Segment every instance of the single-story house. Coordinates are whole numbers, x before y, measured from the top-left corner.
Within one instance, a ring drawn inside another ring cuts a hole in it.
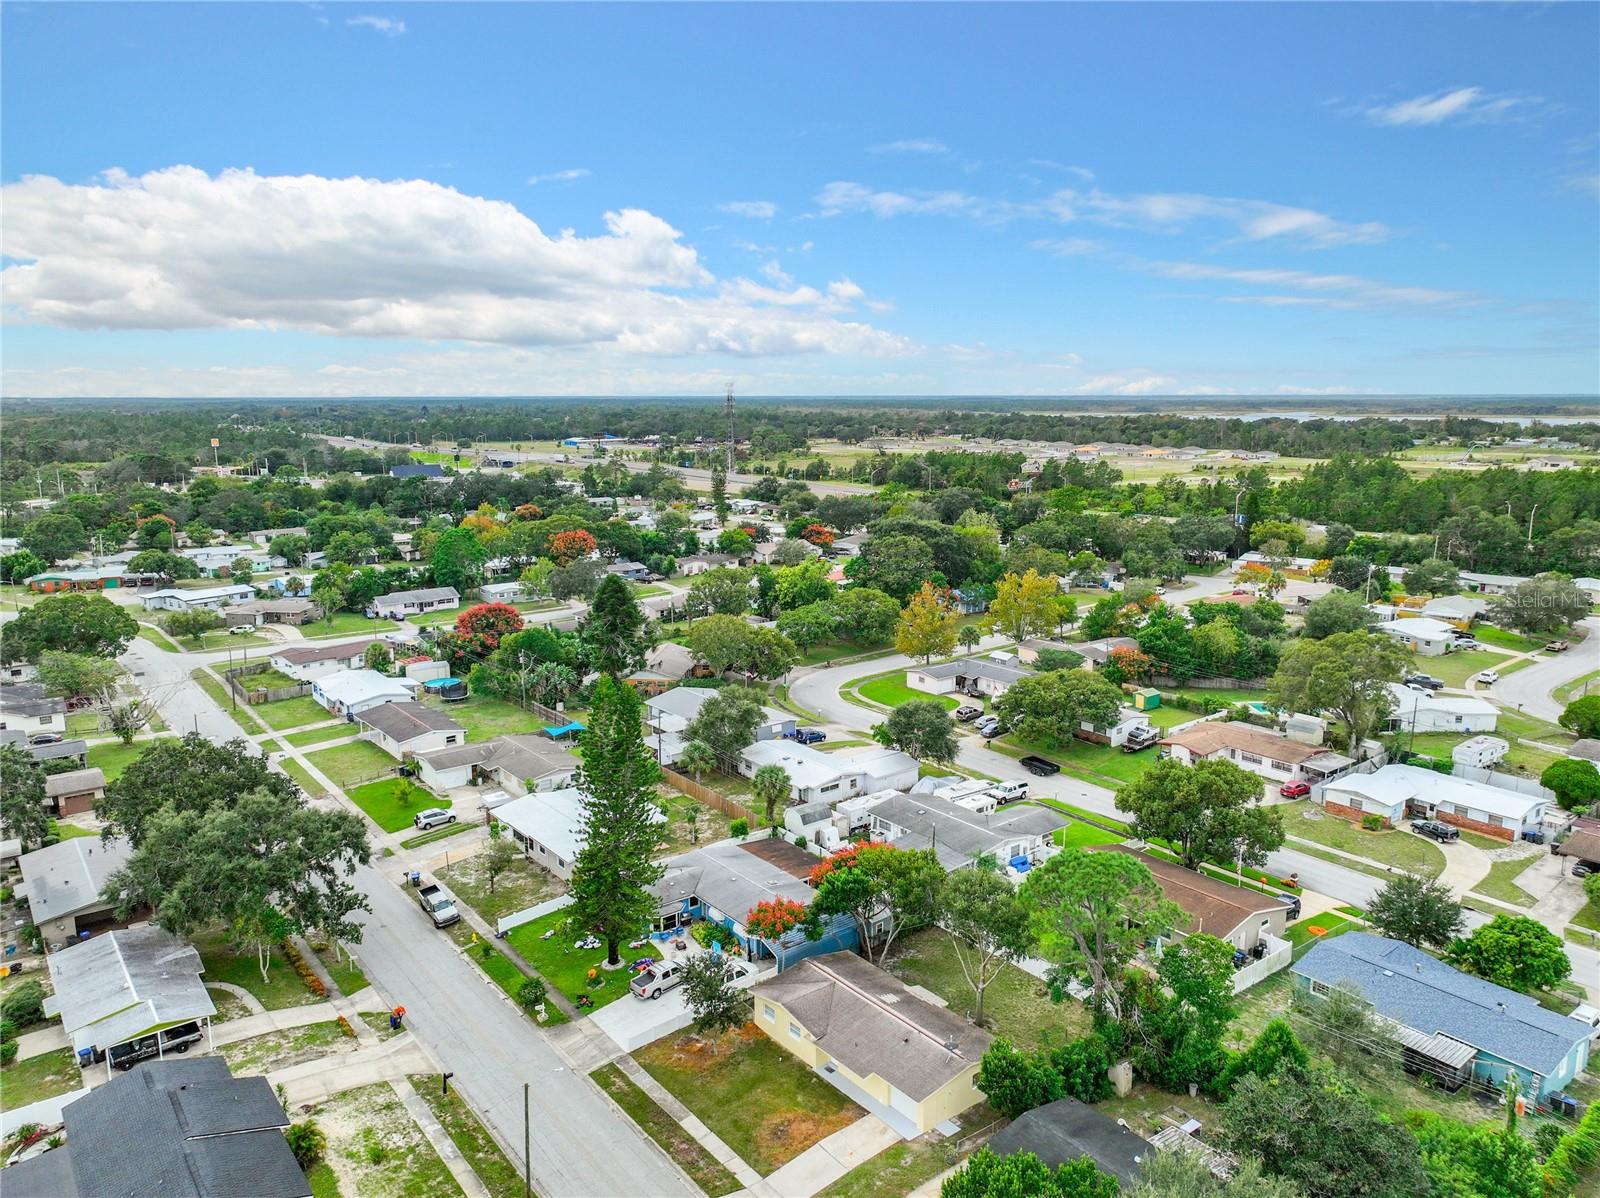
[[[225,545],[181,549],[177,551],[179,555],[193,561],[203,576],[220,577],[230,573],[235,563],[242,558],[247,560],[254,571],[264,571],[284,568],[288,565],[285,558],[253,545]]]
[[[656,694],[687,678],[710,673],[709,668],[699,665],[686,647],[674,641],[664,641],[651,648],[642,667],[627,676],[627,681],[645,694]]]
[[[862,547],[865,542],[867,534],[863,533],[856,533],[835,538],[830,547],[832,553],[836,556],[844,556],[851,557],[859,555]]]
[[[1156,734],[1144,712],[1130,706],[1122,706],[1110,724],[1096,725],[1088,721],[1082,721],[1074,732],[1076,738],[1098,744],[1120,747],[1132,740],[1154,743]]]
[[[67,707],[63,698],[33,694],[35,688],[26,684],[22,687],[0,687],[0,730],[11,729],[21,730],[31,735],[50,733],[65,734]]]
[[[1018,680],[1029,676],[1030,671],[987,658],[978,657],[907,668],[906,683],[910,688],[936,695],[959,693],[974,696],[982,695],[998,699]]]
[[[686,740],[685,732],[707,702],[718,692],[714,689],[693,687],[674,687],[653,695],[645,701],[646,742],[661,763],[670,765],[681,757]],[[764,705],[755,732],[756,741],[781,740],[796,730],[796,717],[792,714]]]
[[[435,463],[415,463],[392,466],[389,472],[391,477],[403,479],[414,478],[441,480],[447,477],[443,466]]]
[[[993,1041],[992,1035],[943,1007],[924,1000],[895,977],[851,953],[837,952],[806,960],[752,989],[756,1025],[769,1037],[909,1140],[936,1128],[982,1100],[976,1081],[980,1060]]]
[[[363,726],[362,738],[376,744],[397,759],[465,743],[467,731],[458,722],[442,712],[412,701],[393,701],[366,709],[357,715],[357,722]]]
[[[713,553],[686,556],[676,559],[677,571],[682,576],[694,576],[714,569],[738,565],[738,559],[731,555]]]
[[[1096,669],[1102,666],[1114,650],[1121,648],[1137,650],[1139,646],[1137,641],[1130,637],[1105,637],[1093,641],[1070,645],[1071,649],[1084,657],[1084,669]]]
[[[1491,607],[1489,601],[1475,596],[1450,595],[1436,597],[1429,600],[1419,608],[1421,616],[1447,623],[1461,630],[1466,630]]]
[[[29,577],[23,581],[30,591],[38,593],[51,593],[82,590],[105,590],[132,587],[136,588],[155,585],[163,576],[153,572],[130,571],[125,565],[51,569]]]
[[[538,734],[517,734],[417,754],[414,759],[420,780],[431,789],[441,792],[479,782],[488,782],[515,795],[531,791],[545,792],[572,785],[580,761],[562,745]]]
[[[1350,758],[1329,751],[1318,745],[1309,745],[1283,735],[1240,722],[1214,720],[1196,723],[1169,735],[1160,742],[1165,752],[1180,763],[1191,766],[1202,760],[1227,760],[1263,778],[1278,782],[1297,781],[1316,783],[1338,775],[1354,764]]]
[[[741,775],[751,779],[762,765],[775,764],[783,768],[790,777],[792,802],[833,801],[879,790],[908,788],[918,777],[918,764],[907,755],[891,750],[873,748],[841,753],[824,753],[807,746],[783,740],[759,740],[743,750],[738,768]]]
[[[606,574],[622,577],[627,581],[645,582],[651,572],[648,567],[641,563],[629,560],[619,560],[606,565]]]
[[[562,879],[570,878],[575,859],[586,843],[583,829],[587,799],[583,792],[575,788],[566,788],[526,794],[494,807],[491,812],[492,818],[510,833],[513,840],[530,859]],[[656,807],[650,807],[650,819],[657,824],[666,823],[666,815]]]
[[[1183,909],[1189,920],[1179,930],[1182,936],[1201,932],[1229,942],[1237,950],[1250,953],[1264,942],[1271,949],[1289,944],[1283,937],[1290,913],[1297,905],[1295,900],[1266,894],[1247,887],[1237,886],[1120,844],[1096,846],[1097,851],[1120,852],[1138,859],[1151,871],[1166,897]]]
[[[1554,802],[1546,792],[1527,794],[1410,765],[1389,764],[1370,774],[1348,774],[1326,785],[1321,800],[1328,810],[1354,820],[1366,815],[1379,815],[1388,825],[1396,824],[1408,814],[1451,824],[1510,842],[1541,830],[1544,817]]]
[[[1509,743],[1502,738],[1480,735],[1469,738],[1451,748],[1451,763],[1477,769],[1489,769],[1503,761],[1510,749]]]
[[[1036,664],[1041,653],[1049,651],[1062,652],[1072,652],[1083,656],[1082,651],[1083,646],[1067,642],[1046,638],[1029,638],[1020,643],[1017,650],[1017,657],[1024,664],[1032,666]]]
[[[871,837],[909,849],[932,848],[947,872],[966,867],[982,854],[992,856],[999,865],[1022,873],[1041,862],[1051,853],[1054,833],[1071,822],[1053,810],[1020,804],[991,814],[978,812],[937,795],[888,793],[873,800],[852,814],[853,820],[865,816]]]
[[[217,610],[254,599],[256,593],[253,587],[242,584],[229,584],[215,587],[189,589],[167,589],[154,591],[141,596],[140,600],[145,610],[189,611],[202,610]]]
[[[114,904],[101,898],[106,879],[127,863],[132,850],[125,839],[117,838],[104,842],[98,837],[76,836],[22,855],[19,862],[24,880],[18,892],[27,898],[30,915],[47,945],[61,946],[115,923]]]
[[[230,626],[277,624],[299,626],[311,622],[317,615],[317,607],[309,598],[297,597],[285,597],[247,601],[229,608],[224,613],[225,622]]]
[[[299,645],[274,651],[269,658],[270,664],[279,671],[298,681],[307,682],[339,672],[361,668],[367,647],[377,642],[371,638],[359,641],[317,646]]]
[[[1481,594],[1500,595],[1508,593],[1527,580],[1524,576],[1507,576],[1476,572],[1460,571],[1459,579],[1469,592]]]
[[[787,853],[781,862],[772,856],[776,845],[787,842],[726,840],[694,849],[666,860],[662,877],[649,887],[658,904],[651,928],[658,931],[673,930],[701,918],[724,927],[735,936],[748,959],[775,958],[781,971],[808,956],[857,947],[859,938],[853,918],[840,915],[825,922],[820,940],[808,941],[804,929],[796,929],[774,944],[750,933],[744,923],[756,904],[781,898],[806,905],[814,895],[805,876]]]
[[[1450,695],[1435,691],[1422,691],[1391,682],[1387,687],[1393,700],[1388,726],[1397,730],[1420,732],[1494,732],[1497,728],[1499,708],[1486,700],[1466,695]]]
[[[1424,616],[1410,617],[1379,622],[1376,628],[1420,656],[1436,656],[1451,652],[1456,643],[1455,629],[1452,625]]]
[[[0,684],[11,685],[28,683],[37,677],[37,666],[33,663],[25,661],[14,661],[6,663],[0,663]]]
[[[46,804],[52,814],[58,817],[77,815],[91,810],[104,796],[106,779],[103,771],[97,766],[50,775],[45,778]]]
[[[1070,1096],[1026,1111],[990,1140],[987,1146],[998,1155],[1007,1156],[1020,1152],[1030,1153],[1051,1169],[1087,1156],[1100,1171],[1114,1177],[1126,1189],[1135,1186],[1143,1163],[1158,1150],[1125,1124]]]
[[[486,603],[500,603],[513,604],[523,599],[524,595],[523,583],[517,581],[484,583],[479,589],[480,600]]]
[[[160,1195],[164,1198],[213,1198],[217,1195],[250,1193],[251,1198],[310,1198],[312,1190],[282,1132],[290,1122],[265,1076],[234,1079],[222,1057],[154,1061],[65,1105],[65,1144],[5,1169],[6,1190],[10,1198],[95,1198],[106,1195]]]
[[[1533,996],[1510,990],[1456,970],[1431,955],[1402,942],[1363,932],[1350,932],[1319,942],[1292,967],[1297,988],[1320,998],[1343,986],[1355,989],[1394,1027],[1408,1071],[1428,1075],[1452,1090],[1469,1079],[1503,1087],[1512,1071],[1520,1075],[1520,1092],[1542,1102],[1572,1081],[1587,1065],[1593,1028],[1585,1022],[1543,1008]]]
[[[407,701],[413,698],[414,685],[405,680],[389,677],[374,670],[361,668],[345,670],[318,678],[313,681],[311,695],[315,701],[333,714],[352,717],[381,704]]]
[[[390,593],[374,599],[369,614],[378,617],[397,619],[439,610],[452,610],[460,607],[460,594],[454,587],[436,587],[410,590]]]
[[[46,956],[54,991],[45,1001],[45,1015],[58,1016],[75,1052],[106,1060],[108,1073],[121,1060],[151,1047],[162,1057],[169,1048],[184,1047],[207,1032],[216,1008],[200,976],[204,967],[197,950],[152,924],[110,931]]]
[[[88,748],[87,742],[79,737],[52,743],[35,745],[27,743],[30,733],[20,729],[0,729],[0,744],[10,744],[27,753],[37,762],[41,763],[75,758],[80,767],[85,765]]]

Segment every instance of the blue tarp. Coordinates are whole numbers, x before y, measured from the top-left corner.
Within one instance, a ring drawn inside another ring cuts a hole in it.
[[[554,727],[546,726],[544,730],[550,737],[556,738],[569,733],[585,731],[585,725],[579,722],[570,722],[563,725]]]
[[[443,689],[460,685],[465,685],[464,680],[456,679],[452,677],[443,678],[430,680],[424,683],[424,687],[430,689]]]

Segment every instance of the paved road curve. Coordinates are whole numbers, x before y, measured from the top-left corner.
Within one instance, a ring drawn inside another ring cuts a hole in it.
[[[1551,698],[1551,690],[1570,680],[1600,669],[1600,617],[1590,616],[1581,622],[1590,635],[1565,653],[1550,654],[1544,659],[1506,676],[1492,688],[1494,695],[1504,704],[1550,721],[1558,720],[1564,705]]]

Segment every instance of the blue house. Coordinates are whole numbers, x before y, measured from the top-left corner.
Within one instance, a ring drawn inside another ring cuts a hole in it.
[[[1593,1029],[1584,1022],[1544,1009],[1534,998],[1468,975],[1405,943],[1368,933],[1352,932],[1319,943],[1292,967],[1296,988],[1322,998],[1341,986],[1352,988],[1370,1002],[1376,1014],[1393,1024],[1408,1072],[1430,1074],[1451,1090],[1471,1079],[1503,1088],[1512,1071],[1520,1075],[1520,1091],[1542,1103],[1569,1084],[1587,1064]]]
[[[805,876],[820,859],[782,839],[760,839],[748,842],[730,840],[699,848],[666,860],[664,876],[650,888],[658,903],[652,930],[665,931],[687,926],[698,918],[720,925],[734,934],[747,960],[776,959],[783,970],[809,957],[845,949],[856,951],[860,940],[853,918],[844,915],[825,922],[821,938],[811,942],[800,929],[787,933],[776,945],[751,934],[743,922],[759,902],[782,898],[808,905],[813,894]]]

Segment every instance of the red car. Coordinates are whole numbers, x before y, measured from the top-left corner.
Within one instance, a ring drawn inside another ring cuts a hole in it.
[[[1297,798],[1310,794],[1310,788],[1308,784],[1302,781],[1295,781],[1282,785],[1279,792],[1282,797]]]

